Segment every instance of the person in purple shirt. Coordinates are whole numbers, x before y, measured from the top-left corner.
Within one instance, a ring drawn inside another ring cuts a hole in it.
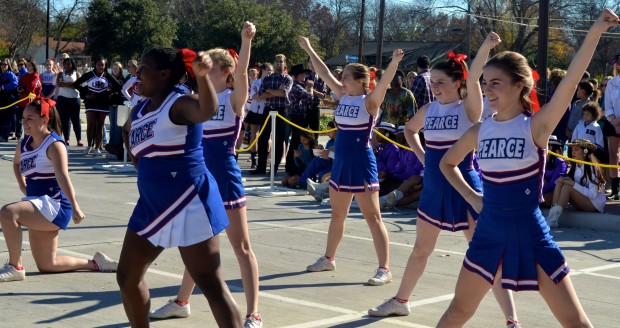
[[[3,107],[12,103],[16,100],[18,83],[18,77],[10,70],[9,59],[3,59],[0,63],[0,107]],[[6,142],[8,139],[8,135],[10,130],[10,120],[13,114],[11,109],[4,110],[0,110],[0,142]]]
[[[399,159],[399,148],[395,145],[384,139],[377,134],[373,134],[373,138],[374,150],[376,158],[378,175],[380,183],[380,197],[400,184],[392,178],[392,174],[394,171]],[[397,128],[392,124],[387,122],[381,122],[377,127],[378,131],[390,139],[392,140]]]
[[[423,185],[423,174],[424,168],[423,164],[419,161],[414,152],[404,149],[400,149],[398,162],[392,173],[392,177],[395,181],[399,181],[399,186],[384,196],[380,197],[380,204],[381,208],[397,206],[405,206],[419,200]],[[398,128],[397,141],[402,144],[406,144],[406,140],[404,140],[404,126]]]
[[[567,165],[565,160],[549,153],[547,153],[546,164],[544,176],[543,191],[544,202],[540,204],[544,207],[551,207],[553,199],[553,195],[556,183],[556,181],[567,173]],[[557,153],[561,153],[563,145],[555,135],[551,135],[548,144],[548,150]]]

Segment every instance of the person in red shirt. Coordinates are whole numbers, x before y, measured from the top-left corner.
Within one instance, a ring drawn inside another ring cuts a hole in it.
[[[19,99],[26,98],[30,93],[34,93],[36,97],[41,94],[42,86],[38,72],[37,63],[33,60],[26,62],[26,68],[28,72],[20,77],[19,79],[17,91],[19,92]],[[33,100],[29,98],[20,102],[16,108],[15,117],[15,125],[16,129],[15,134],[17,140],[20,140],[22,135],[22,125],[21,121],[25,107]]]

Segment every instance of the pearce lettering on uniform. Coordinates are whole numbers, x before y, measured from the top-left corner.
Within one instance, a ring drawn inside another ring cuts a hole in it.
[[[447,115],[449,116],[433,117],[427,117],[425,121],[425,130],[453,130],[458,129],[458,115]]]
[[[494,138],[490,139],[484,139],[479,143],[478,154],[478,158],[483,159],[519,159],[523,158],[525,141],[524,138]]]
[[[225,109],[225,105],[219,105],[216,113],[212,118],[212,120],[217,121],[223,121],[224,119]]]
[[[38,153],[33,156],[20,159],[20,172],[26,172],[28,171],[36,168],[36,158],[38,157]]]
[[[334,114],[336,116],[352,118],[357,118],[359,113],[359,106],[355,106],[343,104],[339,104]]]
[[[130,147],[133,148],[150,139],[154,137],[154,133],[153,128],[156,123],[157,123],[157,119],[154,119],[143,124],[135,128],[130,131]]]

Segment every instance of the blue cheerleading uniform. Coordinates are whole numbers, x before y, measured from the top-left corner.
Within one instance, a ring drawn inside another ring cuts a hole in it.
[[[474,220],[479,216],[460,194],[451,185],[440,170],[439,163],[446,152],[473,124],[466,115],[464,105],[462,100],[447,104],[441,104],[437,101],[432,102],[427,109],[425,116],[424,133],[426,144],[424,163],[424,184],[418,208],[418,218],[423,220],[443,230],[456,231],[470,229],[466,213],[470,213]],[[474,153],[472,150],[458,166],[466,182],[477,192],[482,192],[482,187],[478,173],[474,168]]]
[[[539,149],[533,141],[530,115],[521,114],[511,120],[499,122],[492,117],[487,118],[480,127],[478,139],[478,153],[485,193],[483,197],[483,207],[475,232],[464,261],[464,267],[480,275],[492,284],[501,264],[502,272],[502,287],[517,291],[539,289],[536,265],[540,265],[550,279],[557,283],[567,275],[569,270],[562,252],[549,233],[550,229],[540,211],[539,204],[542,200],[542,192],[546,153],[546,149]]]
[[[62,142],[64,146],[64,139],[54,132],[51,132],[43,141],[40,146],[35,149],[30,148],[30,144],[32,140],[32,136],[26,136],[20,145],[21,154],[19,164],[20,172],[26,179],[26,196],[22,200],[31,202],[47,220],[65,231],[72,216],[72,207],[62,191],[56,178],[53,164],[47,156],[47,149],[55,142]]]
[[[246,205],[246,195],[242,180],[242,176],[240,168],[235,158],[235,146],[241,130],[241,123],[243,118],[238,116],[232,107],[230,100],[233,90],[227,89],[217,95],[219,107],[217,112],[212,119],[203,124],[202,142],[205,162],[209,171],[213,174],[215,178],[226,209],[231,209],[240,208]]]
[[[365,188],[369,190],[379,190],[379,183],[376,159],[370,144],[371,133],[376,122],[376,117],[370,115],[366,109],[365,101],[367,95],[353,96],[346,94],[340,99],[339,104],[334,113],[338,129],[338,136],[335,141],[334,158],[330,180],[330,186],[337,191],[346,192],[364,192]]]
[[[173,90],[159,108],[150,112],[145,112],[150,99],[145,100],[137,105],[133,114],[129,136],[129,147],[132,155],[138,158],[138,189],[140,197],[130,219],[128,227],[139,235],[149,240],[153,245],[167,248],[192,245],[208,239],[218,234],[228,226],[228,221],[215,180],[205,166],[201,142],[202,136],[202,124],[184,125],[174,124],[170,119],[170,110],[175,101],[182,95]]]

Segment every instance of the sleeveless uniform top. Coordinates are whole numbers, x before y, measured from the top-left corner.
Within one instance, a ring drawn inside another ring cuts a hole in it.
[[[173,90],[157,110],[146,113],[145,110],[150,99],[144,101],[137,105],[132,117],[131,129],[129,135],[129,145],[132,155],[139,158],[138,181],[143,177],[155,177],[160,174],[162,169],[189,170],[189,175],[194,177],[205,173],[205,169],[200,138],[202,131],[202,124],[186,125],[176,125],[169,119],[169,113],[172,106],[181,95]]]
[[[376,118],[370,115],[365,107],[366,95],[352,96],[345,94],[342,97],[338,106],[334,112],[335,120],[338,127],[338,137],[336,141],[335,149],[339,150],[343,150],[347,148],[364,149],[371,148],[370,141],[372,130],[376,122]],[[349,143],[352,139],[355,143]]]
[[[19,165],[20,172],[26,178],[27,196],[35,196],[37,197],[46,195],[55,200],[60,201],[64,196],[56,179],[53,164],[47,156],[47,149],[55,141],[64,142],[62,138],[53,131],[51,134],[46,137],[40,146],[35,149],[30,149],[29,144],[33,137],[27,136],[21,143],[21,155]]]
[[[64,97],[67,98],[78,98],[80,95],[78,90],[73,88],[65,87],[60,87],[58,92],[58,96]],[[76,71],[69,75],[68,76],[64,70],[61,74],[62,81],[72,83],[76,81],[77,79],[77,75]]]
[[[53,72],[44,71],[46,72],[44,72],[40,74],[40,78],[42,86],[42,95],[47,96],[49,96],[52,91],[54,90],[56,83],[56,74]]]
[[[534,142],[531,129],[531,117],[525,114],[521,114],[511,120],[500,122],[496,121],[493,116],[486,119],[480,127],[478,139],[478,161],[482,174],[483,186],[485,193],[483,200],[483,209],[488,210],[501,210],[504,215],[510,216],[531,213],[543,201],[542,196],[543,180],[546,156],[546,149],[540,149]]]
[[[232,88],[226,90],[217,94],[219,106],[215,115],[208,121],[203,124],[203,145],[206,154],[235,154],[235,145],[241,130],[242,117],[239,117],[235,112],[231,104],[230,98],[233,92]]]
[[[448,104],[442,104],[437,101],[433,101],[429,106],[425,114],[424,121],[424,134],[427,150],[446,151],[463,136],[463,135],[473,124],[469,119],[465,111],[463,100],[459,100]],[[459,166],[462,169],[473,169],[473,152],[468,154]],[[438,165],[430,165],[426,164],[427,169],[434,169],[439,170]]]

